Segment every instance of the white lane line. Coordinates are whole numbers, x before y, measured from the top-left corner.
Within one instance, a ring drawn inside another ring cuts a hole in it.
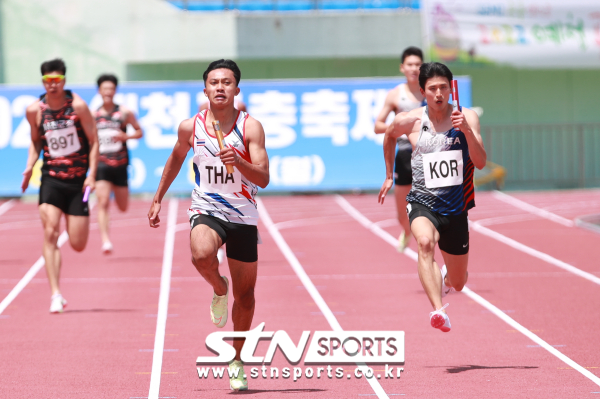
[[[582,374],[596,384],[600,386],[600,378],[596,376],[550,345],[535,334],[520,324],[483,298],[465,286],[462,291],[466,295],[490,311],[515,329],[520,332],[545,349],[562,361]],[[371,225],[375,224],[367,219],[341,196],[336,196],[336,201],[340,204],[345,204],[344,209],[353,210],[349,214],[362,224],[366,220]],[[393,237],[384,231],[392,241]],[[404,253],[416,261],[417,259],[409,255]],[[357,216],[362,216],[360,221]]]
[[[276,223],[275,227],[280,231],[284,229],[291,228],[301,227],[313,225],[325,224],[329,224],[337,222],[343,222],[343,217],[335,216],[327,216],[325,217],[306,218],[302,219],[292,220]]]
[[[567,263],[557,259],[547,254],[534,249],[494,231],[487,228],[481,225],[477,222],[470,222],[470,225],[473,230],[503,243],[522,252],[542,260],[553,265],[600,285],[600,278],[592,274],[579,269]]]
[[[279,248],[318,307],[334,331],[343,331],[343,330],[337,319],[320,294],[285,240],[275,226],[260,198],[257,198],[259,215],[262,221],[265,225]],[[374,378],[367,379],[378,398],[388,398],[388,396],[377,380]],[[362,363],[357,363],[363,374],[367,368],[366,364]]]
[[[7,212],[10,209],[16,204],[16,201],[13,199],[10,200],[0,205],[0,216]]]
[[[0,304],[0,315],[3,312],[25,287],[35,276],[41,269],[45,264],[45,260],[42,254],[32,266],[24,276],[11,291]],[[62,232],[57,241],[58,248],[62,247],[62,246],[68,239],[68,234],[66,230]],[[90,212],[94,208],[96,204],[96,200],[90,200],[89,207]]]
[[[32,266],[0,304],[0,315],[4,311],[35,276],[45,265],[45,260],[43,256],[40,256],[36,262]],[[65,229],[61,234],[58,239],[57,246],[60,248],[68,239],[68,234]]]
[[[397,247],[399,241],[377,224],[372,222],[346,201],[343,197],[336,195],[335,200],[342,209],[343,209],[362,225],[391,245]],[[417,253],[408,247],[404,250],[404,254],[416,261],[417,259]]]
[[[538,217],[536,215],[528,214],[516,214],[518,215],[505,216],[488,218],[480,219],[477,221],[480,225],[487,226],[500,224],[504,224],[521,222],[531,220],[538,220]]]
[[[492,196],[499,200],[509,204],[515,207],[528,212],[568,227],[572,227],[576,224],[573,221],[560,216],[546,210],[542,209],[518,199],[502,192],[498,191],[493,191]]]
[[[165,243],[163,255],[163,259],[158,306],[158,311],[154,347],[150,386],[148,399],[157,399],[159,395],[164,346],[165,332],[167,319],[168,305],[170,292],[171,276],[177,218],[178,202],[177,198],[171,198],[169,202],[168,215],[168,220],[165,237]]]
[[[584,368],[551,345],[507,315],[495,306],[465,286],[462,292],[494,314],[515,329],[523,334],[534,342],[571,367],[576,370],[596,384],[600,386],[600,378]]]

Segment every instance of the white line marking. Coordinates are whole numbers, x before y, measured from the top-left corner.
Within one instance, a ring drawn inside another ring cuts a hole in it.
[[[575,225],[573,221],[560,216],[546,210],[542,209],[518,199],[506,194],[499,191],[493,191],[492,195],[497,199],[504,202],[509,204],[515,207],[536,215],[540,217],[544,218],[568,227],[572,227]]]
[[[190,223],[186,222],[187,223],[180,223],[175,226],[175,232],[183,231],[185,230],[189,230],[190,228]]]
[[[25,287],[45,265],[45,260],[43,256],[39,256],[41,257],[35,262],[24,276],[4,299],[0,304],[0,315],[6,309]],[[65,229],[58,238],[57,245],[60,248],[68,239],[68,234]]]
[[[558,358],[565,363],[578,371],[593,382],[600,386],[600,378],[596,376],[547,343],[535,334],[523,326],[507,315],[498,308],[465,286],[462,291],[466,295],[478,303],[504,321],[515,329],[523,334]],[[344,209],[352,209],[353,211],[348,213],[362,224],[367,221],[369,225],[375,225],[367,219],[341,196],[336,196],[336,201],[340,204],[345,203]],[[388,242],[393,238],[388,232],[383,232],[389,236]],[[355,216],[362,216],[361,221]],[[405,252],[406,255],[413,258]]]
[[[480,219],[477,222],[481,225],[485,226],[501,224],[521,222],[531,220],[538,220],[538,217],[536,215],[526,214],[516,214],[518,215],[505,216]]]
[[[10,200],[0,205],[0,216],[4,214],[5,213],[16,204],[16,201],[13,199]]]
[[[518,250],[565,270],[569,272],[584,278],[592,282],[600,285],[600,278],[592,274],[579,269],[573,266],[544,253],[529,247],[519,242],[487,228],[475,222],[470,222],[470,225],[473,230],[503,243]]]
[[[392,219],[387,219],[377,222],[375,222],[375,224],[382,228],[396,226],[400,225],[399,224],[398,219],[394,219],[396,218]]]
[[[343,197],[336,195],[335,200],[339,206],[352,216],[356,220],[366,228],[396,248],[399,241],[378,225],[372,222],[346,201]],[[408,247],[404,250],[404,254],[416,261],[417,259],[417,253]]]
[[[280,231],[284,229],[315,225],[337,223],[345,221],[339,216],[328,216],[324,217],[319,217],[309,218],[290,220],[282,222],[276,223],[275,227]]]
[[[7,296],[0,304],[0,315],[3,312],[25,287],[35,276],[39,271],[45,264],[45,260],[42,254],[29,270],[19,282]],[[58,248],[62,247],[62,246],[68,239],[68,234],[66,230],[62,232],[57,241]],[[90,212],[94,207],[96,203],[95,201],[90,201],[89,210],[90,208]]]
[[[537,344],[568,365],[582,374],[596,384],[600,386],[600,378],[584,368],[543,340],[538,336],[526,328],[504,313],[499,309],[483,298],[479,295],[475,293],[465,286],[462,292],[497,316],[515,329],[523,334]]]
[[[172,197],[169,202],[167,230],[166,229],[161,278],[157,320],[150,385],[148,399],[157,399],[159,395],[165,335],[171,279],[171,274],[173,258],[178,205],[178,200]]]
[[[285,240],[275,226],[260,198],[257,198],[258,208],[259,214],[262,221],[265,225],[279,248],[311,296],[313,300],[317,305],[324,316],[334,331],[344,331],[333,313],[328,306],[294,254]],[[388,397],[384,390],[375,378],[366,379],[379,399]],[[362,363],[357,363],[361,371],[365,372],[367,368],[366,364]]]

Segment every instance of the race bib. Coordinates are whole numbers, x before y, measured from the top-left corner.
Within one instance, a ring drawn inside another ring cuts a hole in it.
[[[200,178],[200,191],[208,193],[219,193],[230,194],[237,193],[242,191],[241,174],[237,168],[234,168],[234,174],[228,174],[225,165],[221,162],[220,158],[212,157],[203,158],[199,168]]]
[[[123,142],[115,138],[123,132],[115,129],[107,128],[104,129],[98,129],[99,151],[101,154],[108,153],[113,153],[117,152],[121,150],[123,146]]]
[[[46,131],[45,135],[50,155],[53,158],[66,156],[76,152],[82,148],[77,134],[76,127],[73,125],[68,127],[60,129]]]
[[[452,150],[432,153],[423,155],[423,165],[425,184],[426,188],[436,188],[453,186],[462,184],[463,180],[463,159],[461,150]]]

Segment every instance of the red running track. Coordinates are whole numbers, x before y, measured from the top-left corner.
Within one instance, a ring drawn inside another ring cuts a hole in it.
[[[128,213],[112,212],[113,255],[103,256],[94,215],[88,249],[77,254],[66,244],[63,248],[62,290],[70,305],[62,315],[49,315],[49,290],[44,271],[39,272],[0,315],[2,335],[0,374],[2,397],[71,398],[148,398],[152,378],[160,377],[158,398],[222,397],[231,394],[227,379],[198,379],[195,357],[210,354],[204,345],[205,336],[216,330],[210,321],[208,309],[213,292],[190,264],[189,230],[185,213],[189,200],[181,199],[177,216],[161,372],[152,374],[167,220],[167,203],[163,207],[163,226],[156,230],[148,229],[145,216],[150,203],[134,200]],[[416,263],[359,223],[341,207],[336,196],[301,196],[293,197],[263,197],[263,204],[281,234],[344,330],[401,330],[406,332],[406,361],[401,379],[378,381],[388,397],[504,398],[509,397],[554,398],[600,397],[600,386],[535,343],[464,294],[451,294],[447,299],[453,330],[446,335],[428,325],[430,306],[416,275]],[[600,321],[597,308],[600,298],[600,285],[573,274],[494,239],[472,230],[468,287],[594,375],[600,377]],[[568,227],[507,204],[492,193],[478,193],[476,206],[469,218],[504,236],[596,276],[600,276],[597,259],[600,235],[577,227]],[[259,276],[256,291],[257,304],[253,327],[265,321],[267,331],[285,330],[296,343],[303,330],[331,330],[331,326],[261,221],[259,228],[264,244],[259,247]],[[4,299],[40,256],[42,233],[35,203],[17,203],[0,215],[0,299]],[[262,398],[296,397],[338,398],[378,396],[364,378],[280,379],[249,379],[250,391],[242,393]],[[600,191],[589,190],[545,193],[515,193],[511,196],[570,220],[578,216],[600,212]],[[396,238],[399,232],[393,203],[378,205],[374,195],[343,196],[361,214]],[[292,367],[279,352],[271,366]],[[256,354],[265,354],[267,344],[261,342]],[[226,260],[220,270],[228,276]],[[345,365],[345,374],[355,369]],[[233,330],[231,321],[224,330]]]

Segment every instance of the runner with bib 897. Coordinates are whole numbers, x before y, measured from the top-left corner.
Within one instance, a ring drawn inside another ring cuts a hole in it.
[[[468,210],[475,206],[473,179],[474,166],[481,170],[485,165],[487,156],[480,133],[479,117],[470,109],[458,107],[454,110],[449,101],[453,77],[451,71],[444,64],[433,62],[423,64],[420,69],[419,82],[422,93],[427,101],[427,106],[398,114],[387,130],[384,142],[384,154],[386,166],[386,177],[379,194],[378,201],[383,204],[386,195],[393,185],[393,173],[396,139],[405,133],[413,147],[411,162],[413,185],[407,197],[407,207],[412,233],[418,244],[418,272],[423,287],[434,309],[430,314],[430,322],[433,327],[448,333],[452,327],[445,309],[449,304],[442,306],[442,297],[452,290],[461,291],[467,281],[469,241]],[[434,260],[435,244],[439,245],[445,263],[441,271]]]

